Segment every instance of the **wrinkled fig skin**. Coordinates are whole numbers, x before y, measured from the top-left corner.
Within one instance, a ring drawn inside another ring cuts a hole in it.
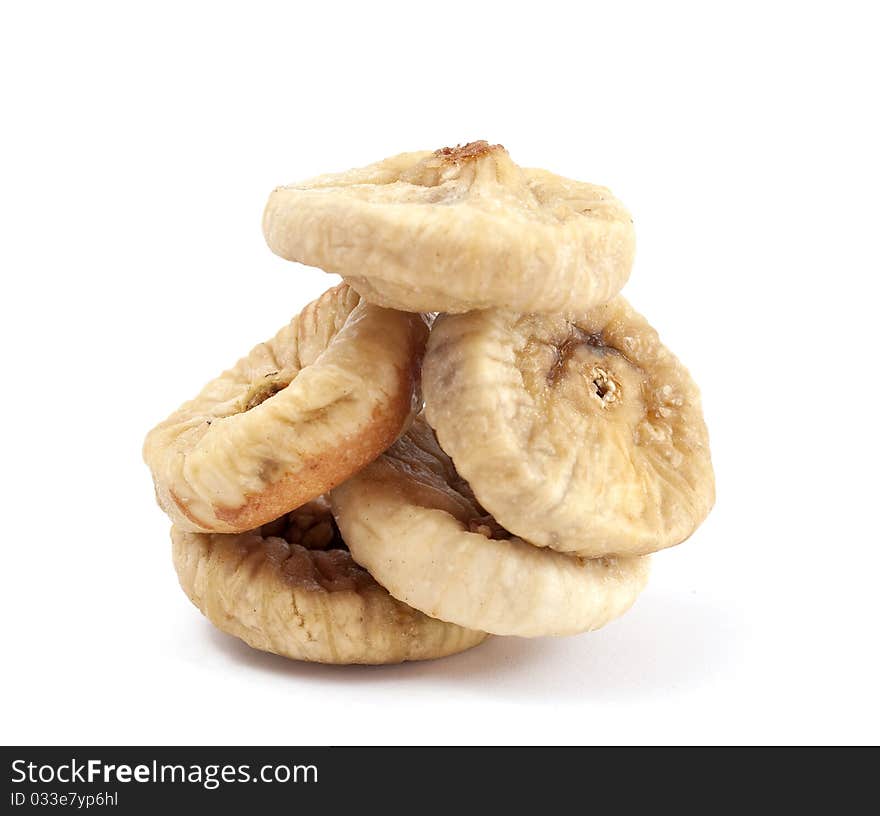
[[[366,303],[344,283],[322,294],[270,340],[259,345],[148,434],[143,455],[152,472],[159,504],[181,531],[236,533],[257,527],[327,491],[374,458],[397,438],[411,419],[418,396],[418,374],[428,329],[422,316],[388,310]]]
[[[383,455],[330,494],[334,516],[355,560],[367,569],[394,597],[430,616],[471,628],[501,635],[537,636],[573,634],[598,628],[624,613],[633,603],[648,579],[648,558],[631,558],[586,560],[536,547],[506,532],[480,507],[425,423],[418,417],[410,430]]]
[[[482,505],[506,528],[535,545],[587,557],[645,554],[682,542],[702,523],[714,503],[714,477],[698,389],[685,368],[660,342],[657,332],[621,297],[576,317],[525,315],[493,310],[457,316],[442,315],[435,322],[422,368],[425,414],[443,447]]]
[[[523,312],[564,312],[585,310],[616,295],[629,276],[636,246],[631,216],[606,188],[562,178],[546,171],[517,167],[502,146],[476,142],[464,146],[429,152],[404,153],[369,166],[276,189],[269,198],[263,217],[264,234],[271,250],[282,257],[339,274],[366,299],[380,305],[401,310],[459,312],[496,306]]]
[[[482,642],[487,635],[429,618],[391,597],[368,573],[354,562],[337,532],[317,550],[292,541],[304,538],[324,524],[332,524],[328,509],[314,503],[260,529],[237,535],[191,533],[172,527],[173,560],[183,590],[214,625],[257,649],[299,660],[335,664],[381,664],[437,658],[463,651]]]

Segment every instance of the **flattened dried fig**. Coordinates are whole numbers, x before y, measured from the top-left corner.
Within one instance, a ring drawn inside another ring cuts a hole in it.
[[[362,301],[357,293],[344,284],[324,293],[267,342],[259,345],[148,434],[143,455],[152,472],[159,503],[182,531],[239,532],[257,527],[323,493],[366,464],[395,440],[411,417],[418,388],[418,370],[428,330],[421,316],[383,309]]]
[[[420,417],[403,437],[373,463],[330,493],[335,518],[355,560],[369,570],[391,595],[433,617],[496,634],[530,636],[571,634],[595,629],[627,611],[647,581],[648,558],[606,558],[587,560],[535,547],[511,535],[485,513],[438,444],[430,428]]]
[[[714,478],[698,389],[684,367],[661,343],[655,330],[620,297],[577,317],[525,315],[492,310],[436,319],[423,366],[425,413],[443,447],[482,504],[503,526],[532,543],[589,557],[649,553],[685,540],[706,517],[714,501]]]
[[[297,511],[260,529],[237,535],[191,533],[172,527],[173,559],[181,585],[192,602],[220,629],[245,641],[252,647],[298,660],[342,664],[378,664],[435,658],[459,652],[479,644],[487,635],[429,618],[391,597],[369,574],[352,560],[324,503],[322,511],[310,506],[302,515]],[[322,524],[332,528],[332,537],[321,550],[310,550],[300,544],[290,542],[290,531],[308,534]]]
[[[411,311],[459,312],[495,306],[525,312],[561,312],[587,309],[614,296],[628,279],[634,255],[634,231],[629,214],[606,188],[562,178],[544,170],[522,169],[512,162],[505,148],[482,141],[431,152],[404,153],[363,168],[276,189],[270,196],[263,218],[264,235],[271,249],[279,256],[338,273],[367,299],[384,306]]]

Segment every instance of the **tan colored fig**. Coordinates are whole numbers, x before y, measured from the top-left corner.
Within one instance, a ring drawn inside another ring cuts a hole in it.
[[[647,581],[648,558],[606,558],[587,560],[539,548],[511,535],[485,513],[438,444],[429,426],[419,417],[407,433],[372,464],[331,492],[331,503],[339,528],[355,560],[366,568],[394,597],[430,616],[494,634],[531,636],[571,634],[596,629],[627,611]]]
[[[662,345],[656,331],[621,297],[576,317],[525,315],[493,310],[436,319],[423,365],[424,411],[440,442],[485,508],[505,527],[535,545],[585,556],[644,554],[682,542],[701,524],[714,503],[714,475],[698,389],[683,365]]]
[[[263,218],[264,233],[271,250],[282,257],[339,274],[372,303],[403,310],[459,312],[495,306],[523,312],[562,312],[584,310],[615,296],[629,276],[634,254],[634,232],[630,215],[606,188],[562,178],[547,171],[517,167],[503,147],[480,141],[453,148],[401,154],[369,166],[276,189],[269,198]]]
[[[195,605],[222,631],[240,638],[254,648],[298,660],[340,664],[381,664],[441,657],[468,649],[482,642],[487,635],[432,619],[394,599],[353,561],[337,531],[325,503],[314,502],[262,528],[238,535],[191,533],[172,527],[173,559],[182,588]],[[309,532],[326,525],[332,536],[317,549],[308,549]]]
[[[240,532],[257,527],[327,491],[374,458],[394,441],[411,418],[418,391],[418,370],[428,330],[421,316],[383,309],[362,301],[357,293],[343,284],[324,293],[267,342],[259,345],[148,434],[143,455],[152,472],[159,503],[180,530],[208,532]]]

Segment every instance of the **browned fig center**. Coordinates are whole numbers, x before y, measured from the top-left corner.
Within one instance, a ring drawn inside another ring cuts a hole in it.
[[[262,379],[252,384],[242,402],[242,412],[249,411],[277,394],[288,386],[290,382],[278,377],[279,372],[270,372]]]
[[[621,391],[620,385],[606,369],[596,366],[591,373],[591,377],[596,396],[601,400],[604,405],[608,405],[620,399]]]
[[[262,526],[260,532],[263,537],[279,537],[284,539],[290,544],[298,544],[310,550],[348,549],[325,501],[319,499],[312,501],[272,522]]]
[[[445,147],[435,151],[434,156],[452,164],[460,164],[467,161],[473,160],[486,155],[496,150],[504,150],[503,145],[490,145],[486,140],[479,140],[462,145],[458,145],[454,147]]]
[[[576,326],[572,326],[570,335],[559,344],[553,346],[555,357],[548,371],[547,378],[548,383],[551,387],[556,384],[564,373],[568,363],[578,349],[584,346],[588,346],[598,349],[606,349],[607,347],[600,332],[588,333]]]
[[[261,527],[258,532],[273,552],[282,559],[282,571],[290,579],[299,585],[319,586],[329,592],[359,590],[373,584],[373,580],[367,571],[354,562],[330,512],[329,505],[324,497],[320,497]],[[283,545],[278,539],[284,539]]]

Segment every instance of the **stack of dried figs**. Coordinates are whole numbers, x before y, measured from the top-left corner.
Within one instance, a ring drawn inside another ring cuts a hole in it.
[[[635,237],[630,215],[607,189],[515,165],[503,147],[476,142],[454,148],[402,154],[363,168],[276,189],[263,214],[265,238],[275,254],[341,275],[345,282],[329,290],[148,434],[144,449],[160,505],[172,519],[173,559],[184,591],[215,625],[254,647],[298,659],[336,663],[382,663],[439,657],[477,645],[488,634],[530,636],[573,634],[597,628],[628,610],[647,581],[649,553],[684,541],[705,518],[714,501],[714,477],[698,391],[687,371],[618,292],[630,276]]]

